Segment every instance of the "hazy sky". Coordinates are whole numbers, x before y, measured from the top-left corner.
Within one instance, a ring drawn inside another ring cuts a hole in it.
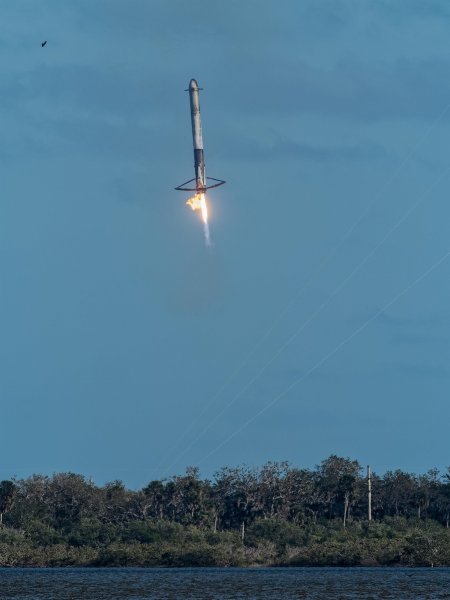
[[[93,476],[99,483],[121,477],[129,486],[141,486],[152,478],[183,472],[186,465],[198,465],[207,477],[222,465],[283,460],[310,467],[332,453],[359,459],[380,471],[398,467],[415,471],[448,465],[450,302],[450,260],[444,262],[341,347],[342,343],[449,251],[450,121],[450,7],[447,1],[257,0],[70,0],[2,0],[0,7],[0,174],[0,332],[1,478],[71,470]],[[201,100],[207,173],[228,183],[209,195],[213,248],[205,248],[200,218],[184,205],[187,196],[172,189],[194,175],[188,97],[184,90],[193,76],[204,89]],[[248,425],[244,425],[271,402],[272,406]]]

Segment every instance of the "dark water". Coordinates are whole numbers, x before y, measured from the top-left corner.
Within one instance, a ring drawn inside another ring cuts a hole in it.
[[[197,599],[268,599],[272,600],[309,599],[325,600],[366,599],[394,599],[398,600],[429,599],[450,599],[450,569],[351,569],[291,568],[284,569],[0,569],[0,600],[7,600],[121,600],[168,599],[172,600]]]

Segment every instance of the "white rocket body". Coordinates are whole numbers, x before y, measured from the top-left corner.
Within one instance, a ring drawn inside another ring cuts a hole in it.
[[[200,89],[196,80],[191,78],[188,89],[190,101],[192,134],[193,140],[195,178],[186,182],[175,188],[176,190],[187,191],[194,191],[198,194],[205,193],[207,189],[217,187],[224,184],[225,181],[209,177],[207,178],[205,172],[204,150],[203,146],[202,129],[200,110],[199,93]],[[185,187],[194,182],[195,180],[195,187]],[[208,179],[216,183],[207,185]]]
[[[194,154],[194,165],[196,186],[198,193],[204,192],[206,188],[206,181],[204,155],[201,120],[199,96],[199,87],[195,79],[191,79],[189,86],[189,91],[191,114],[191,119]]]

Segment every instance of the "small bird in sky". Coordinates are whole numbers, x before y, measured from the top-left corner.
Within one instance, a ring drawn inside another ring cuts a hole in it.
[[[41,47],[43,47],[47,44],[47,40],[45,40],[45,41],[41,43]]]

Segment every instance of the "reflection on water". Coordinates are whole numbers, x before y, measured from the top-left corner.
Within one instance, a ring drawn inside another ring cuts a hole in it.
[[[126,569],[0,569],[0,600],[151,600],[206,599],[210,600],[249,599],[289,600],[294,599],[340,600],[353,599],[363,600],[388,599],[402,600],[425,599],[450,599],[450,569],[367,569],[362,568],[342,569],[306,568],[272,569]]]

